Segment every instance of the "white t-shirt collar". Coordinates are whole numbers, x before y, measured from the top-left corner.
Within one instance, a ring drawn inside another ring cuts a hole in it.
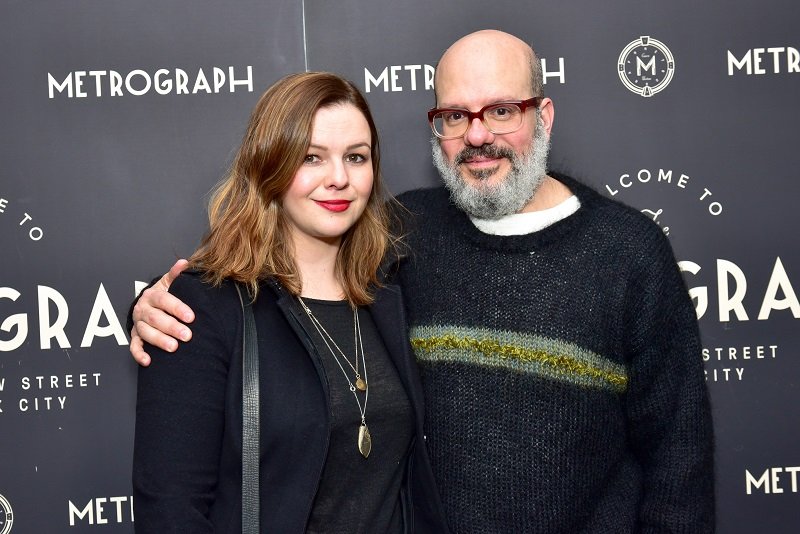
[[[572,196],[555,206],[544,210],[512,214],[496,219],[481,219],[470,216],[471,221],[483,233],[502,236],[523,235],[539,231],[575,213],[580,207],[580,202],[576,196]]]

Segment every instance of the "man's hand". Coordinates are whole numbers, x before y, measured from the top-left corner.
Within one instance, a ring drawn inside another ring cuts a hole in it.
[[[188,323],[194,321],[194,315],[191,309],[177,298],[168,292],[170,285],[189,265],[187,260],[180,259],[173,266],[170,271],[151,287],[143,291],[132,312],[133,326],[131,333],[130,352],[137,363],[143,366],[148,366],[151,360],[149,355],[144,351],[143,343],[147,342],[169,352],[174,352],[178,346],[178,340],[187,341],[191,339],[192,331],[178,320]]]

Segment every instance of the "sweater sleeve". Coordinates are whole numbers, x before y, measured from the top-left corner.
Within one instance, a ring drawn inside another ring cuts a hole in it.
[[[133,470],[133,483],[137,533],[191,532],[196,533],[213,532],[208,516],[215,497],[225,416],[225,403],[228,369],[233,345],[229,329],[236,329],[236,322],[229,319],[229,297],[221,288],[211,288],[192,275],[183,274],[172,284],[170,291],[193,308],[196,316],[192,341],[180,344],[175,353],[167,353],[152,346],[147,347],[153,363],[147,368],[139,368]]]
[[[630,381],[626,401],[630,442],[643,470],[643,492],[639,513],[640,533],[684,532],[693,534],[714,532],[715,516],[712,419],[702,363],[700,335],[694,308],[666,237],[659,233],[642,256],[640,275],[632,284],[627,298],[628,354]]]

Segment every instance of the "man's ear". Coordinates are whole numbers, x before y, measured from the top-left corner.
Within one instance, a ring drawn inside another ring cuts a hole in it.
[[[554,106],[553,101],[549,98],[544,98],[539,106],[540,116],[543,123],[543,127],[548,136],[550,135],[552,128],[554,120]]]

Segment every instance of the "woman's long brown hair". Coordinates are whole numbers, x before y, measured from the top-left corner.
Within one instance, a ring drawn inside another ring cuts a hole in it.
[[[276,278],[291,294],[300,295],[301,279],[294,261],[294,253],[281,200],[306,156],[311,137],[314,115],[319,108],[337,105],[352,105],[361,111],[368,123],[372,135],[371,158],[373,173],[373,188],[363,214],[343,237],[336,261],[336,274],[351,305],[364,305],[373,301],[372,289],[379,284],[377,273],[383,257],[395,239],[390,233],[389,214],[380,172],[380,156],[378,134],[366,100],[352,83],[332,73],[310,72],[286,76],[274,84],[262,95],[252,113],[245,136],[228,173],[214,191],[209,206],[209,230],[190,259],[192,266],[204,272],[205,279],[216,285],[228,278],[247,284],[253,297],[257,294],[259,280],[269,277]]]

